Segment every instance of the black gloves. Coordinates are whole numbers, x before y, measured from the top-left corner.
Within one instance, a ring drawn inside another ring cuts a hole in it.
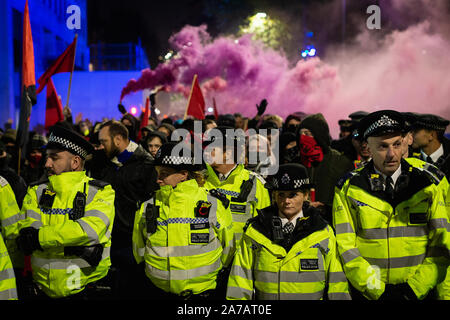
[[[257,115],[260,116],[265,112],[267,105],[268,104],[266,99],[265,99],[261,100],[261,101],[259,105],[256,105],[258,111]]]
[[[416,295],[410,286],[406,283],[402,283],[400,284],[394,285],[390,284],[386,284],[384,293],[382,295],[379,299],[379,300],[384,301],[390,301],[397,300],[395,301],[404,300],[418,300]]]
[[[67,256],[74,255],[79,257],[83,259],[87,262],[88,262],[90,266],[95,267],[97,267],[102,259],[103,247],[100,243],[96,245],[88,246],[69,246],[64,248],[64,255]]]
[[[26,255],[31,255],[34,250],[43,250],[39,242],[39,230],[32,227],[28,227],[23,229],[22,228],[19,232],[19,236],[16,238],[16,242],[19,249],[20,250]]]

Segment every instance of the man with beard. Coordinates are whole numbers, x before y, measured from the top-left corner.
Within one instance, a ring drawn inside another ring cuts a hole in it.
[[[112,234],[113,238],[111,251],[112,265],[118,270],[119,284],[119,293],[121,298],[130,298],[139,296],[139,279],[138,275],[141,271],[135,262],[132,251],[132,236],[135,214],[142,202],[146,201],[159,187],[156,182],[157,176],[151,156],[139,145],[129,139],[127,128],[122,123],[115,121],[108,121],[101,126],[99,133],[99,140],[102,148],[96,152],[93,161],[91,175],[96,178],[110,183],[117,194],[115,199],[116,219]]]

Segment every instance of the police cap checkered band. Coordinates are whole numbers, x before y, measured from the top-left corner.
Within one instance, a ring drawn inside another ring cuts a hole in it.
[[[307,169],[303,165],[295,163],[290,163],[286,164],[280,165],[278,172],[274,175],[268,177],[268,182],[266,187],[272,190],[287,190],[308,189],[312,187],[312,185],[308,176]]]
[[[50,134],[46,148],[49,149],[59,149],[68,151],[74,154],[80,156],[83,160],[94,150],[93,146],[80,135],[73,131],[63,128],[59,126],[55,126],[50,130]]]
[[[405,121],[401,113],[393,110],[381,110],[369,114],[361,120],[358,131],[363,134],[363,138],[366,139],[371,136],[382,136],[380,135],[396,132],[404,132],[406,128],[405,125]]]
[[[171,167],[182,170],[187,170],[196,171],[201,169],[201,164],[195,164],[195,160],[188,144],[183,145],[184,142],[169,142],[162,145],[156,154],[154,164],[158,166],[164,166]]]

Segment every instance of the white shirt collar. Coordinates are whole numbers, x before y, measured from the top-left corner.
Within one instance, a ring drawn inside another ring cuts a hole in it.
[[[290,222],[294,225],[294,228],[296,225],[297,219],[303,217],[303,212],[301,209],[300,212],[296,214]],[[288,221],[289,223],[289,219],[280,211],[279,212],[279,216],[281,220],[283,227]]]
[[[224,181],[228,178],[231,173],[237,166],[236,164],[232,169],[225,174],[219,173],[217,175],[219,179],[219,181]]]
[[[393,181],[394,187],[395,185],[397,180],[401,173],[401,163],[400,165],[396,171],[391,175],[391,177]],[[383,177],[384,181],[386,178],[388,176],[382,173],[374,166],[375,172],[379,174]]]
[[[433,161],[435,164],[441,156],[444,155],[444,151],[442,143],[439,148],[434,152],[430,155],[429,155]],[[424,160],[425,159],[429,156],[422,151],[424,150],[421,150],[421,152]]]

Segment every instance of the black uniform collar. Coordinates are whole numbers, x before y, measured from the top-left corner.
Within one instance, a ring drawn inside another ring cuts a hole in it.
[[[279,219],[281,224],[281,220],[278,215],[278,207],[275,205],[270,206],[258,211],[258,215],[254,219],[252,226],[258,231],[272,241],[284,247],[288,251],[297,242],[305,238],[315,232],[321,230],[327,226],[327,222],[321,217],[319,212],[315,207],[310,206],[308,202],[305,202],[302,209],[304,217],[302,218],[297,218],[296,226],[288,239],[285,238],[281,239],[275,239],[276,235],[274,232],[273,219]]]

